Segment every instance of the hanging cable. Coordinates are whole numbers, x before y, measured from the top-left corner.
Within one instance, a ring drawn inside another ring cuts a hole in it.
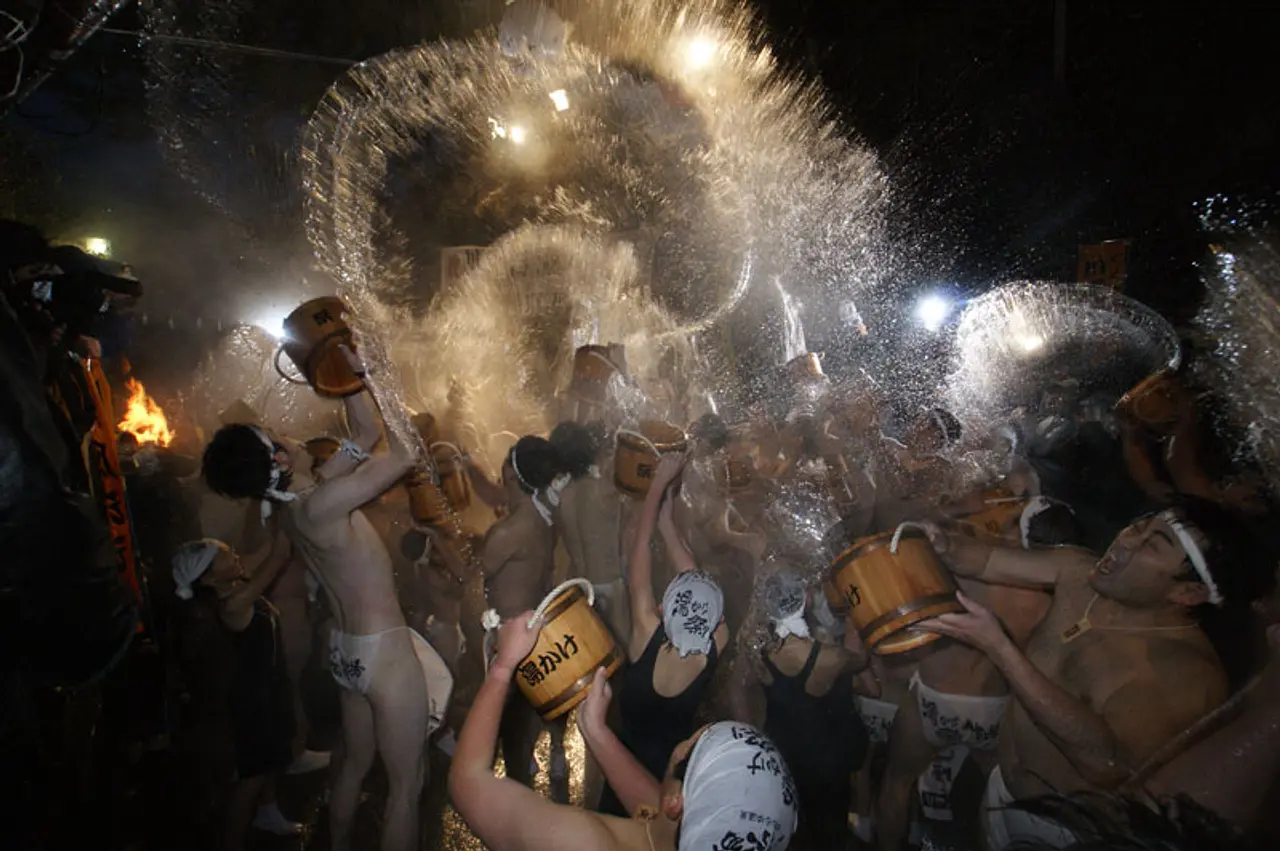
[[[349,67],[358,64],[356,60],[281,50],[192,37],[160,34],[150,34],[142,32],[104,27],[98,31],[107,34],[132,37],[144,41],[156,41],[194,47],[206,47],[228,51],[275,58],[301,60]]]

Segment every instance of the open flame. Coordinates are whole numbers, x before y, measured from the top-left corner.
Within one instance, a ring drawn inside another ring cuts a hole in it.
[[[130,377],[125,384],[130,394],[124,416],[117,429],[133,434],[140,446],[152,443],[167,448],[172,442],[175,435],[168,425],[164,412],[146,392],[144,384]]]

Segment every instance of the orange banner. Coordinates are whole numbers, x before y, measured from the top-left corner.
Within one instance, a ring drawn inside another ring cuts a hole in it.
[[[95,423],[88,437],[88,459],[91,474],[95,474],[100,488],[99,494],[118,559],[119,570],[141,606],[142,594],[138,578],[135,552],[124,477],[120,469],[116,441],[115,424],[110,387],[97,358],[83,360],[86,383],[95,406]]]

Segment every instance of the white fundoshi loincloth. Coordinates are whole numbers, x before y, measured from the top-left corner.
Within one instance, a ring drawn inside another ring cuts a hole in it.
[[[1004,783],[1001,770],[998,766],[990,775],[983,801],[983,819],[986,836],[987,851],[1002,851],[1016,841],[1025,840],[1035,841],[1045,848],[1066,848],[1075,841],[1076,837],[1056,823],[1011,807],[1015,799]]]
[[[977,749],[990,749],[995,748],[999,731],[1009,700],[1008,696],[982,696],[954,695],[938,691],[925,684],[916,672],[910,682],[910,688],[915,691],[926,739],[935,747],[944,748],[959,745]]]

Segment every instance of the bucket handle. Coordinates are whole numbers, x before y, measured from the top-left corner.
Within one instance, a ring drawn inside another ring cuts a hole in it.
[[[436,441],[428,446],[428,451],[434,450],[435,446],[443,446],[451,450],[458,459],[465,458],[465,453],[455,444],[445,441]]]
[[[890,552],[893,556],[897,554],[903,531],[908,528],[914,528],[927,533],[927,526],[921,523],[906,521],[899,524],[894,533],[890,545]]]
[[[642,433],[623,428],[619,428],[615,434],[615,438],[620,435],[626,435],[637,438],[643,442],[653,453],[657,457],[661,457],[663,453],[659,452],[656,446]]]
[[[596,351],[592,350],[588,350],[587,355],[603,361],[608,365],[615,374],[621,374],[621,370],[611,359]]]
[[[273,359],[273,364],[275,369],[280,376],[290,384],[299,385],[307,385],[310,383],[303,379],[295,378],[285,373],[280,363],[281,356],[286,351],[282,344],[277,349]]]
[[[572,586],[578,586],[584,589],[587,596],[589,605],[594,606],[595,600],[594,585],[584,578],[574,578],[562,583],[553,589],[543,600],[528,622],[528,627],[532,628],[536,625],[552,602],[564,591]]]

